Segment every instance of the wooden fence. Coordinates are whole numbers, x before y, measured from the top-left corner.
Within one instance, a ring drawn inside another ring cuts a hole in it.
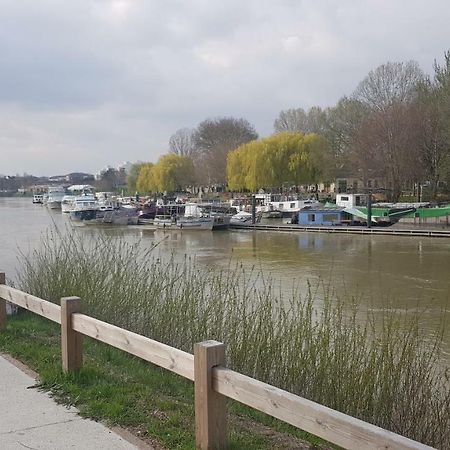
[[[33,312],[61,325],[62,368],[65,372],[76,371],[82,367],[82,336],[88,336],[122,350],[195,382],[195,420],[197,449],[227,449],[227,423],[226,398],[230,398],[256,409],[344,448],[351,449],[430,449],[430,447],[347,415],[236,372],[225,367],[225,345],[215,341],[206,341],[194,345],[194,355],[101,321],[81,313],[81,300],[77,297],[66,297],[61,299],[61,306],[55,304],[5,285],[5,274],[0,272],[0,331],[6,328],[6,301]]]

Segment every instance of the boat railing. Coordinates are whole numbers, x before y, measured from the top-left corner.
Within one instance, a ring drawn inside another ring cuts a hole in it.
[[[59,305],[18,290],[5,284],[5,274],[0,271],[0,332],[7,327],[6,301],[44,317],[61,325],[62,368],[64,372],[74,372],[82,369],[82,336],[88,336],[173,372],[194,382],[196,443],[197,449],[227,449],[227,414],[226,399],[230,398],[269,415],[341,447],[349,449],[431,449],[425,445],[314,402],[234,371],[226,367],[225,344],[215,341],[204,341],[194,345],[194,355],[81,313],[81,299],[77,297],[62,297]]]

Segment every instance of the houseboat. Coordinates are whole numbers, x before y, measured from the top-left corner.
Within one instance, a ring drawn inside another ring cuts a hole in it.
[[[359,224],[350,213],[346,211],[346,208],[338,207],[330,207],[318,206],[316,207],[307,207],[300,210],[297,218],[293,218],[291,223],[298,223],[299,225],[310,226],[331,226],[342,225]]]
[[[262,213],[264,217],[271,218],[288,217],[292,217],[294,213],[298,213],[303,208],[309,206],[317,206],[321,203],[314,199],[298,199],[297,197],[278,194],[255,194],[256,207],[256,211]]]

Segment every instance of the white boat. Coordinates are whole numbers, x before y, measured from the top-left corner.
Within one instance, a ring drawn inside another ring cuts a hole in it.
[[[176,225],[179,229],[200,230],[207,230],[211,231],[213,229],[214,221],[214,217],[182,217],[177,220]]]
[[[68,193],[62,199],[61,205],[61,209],[63,213],[70,213],[74,209],[75,203],[76,198],[82,196],[87,196],[94,197],[93,187],[89,185],[73,185],[67,188]]]
[[[240,211],[240,212],[232,216],[230,220],[230,225],[252,225],[253,223],[253,218],[252,214],[245,211]],[[260,213],[256,213],[255,218],[255,223],[259,223],[261,220],[262,214]]]
[[[105,211],[111,211],[119,208],[120,206],[116,196],[113,192],[97,192],[95,195],[100,205],[100,210]]]
[[[61,209],[63,213],[68,213],[73,210],[76,197],[72,195],[66,195],[62,198],[61,205]]]
[[[153,221],[153,225],[158,228],[171,229],[177,229],[177,222],[181,216],[185,215],[185,205],[183,204],[170,203],[165,205],[158,205],[157,209],[157,213]]]
[[[46,206],[50,209],[61,209],[62,200],[65,195],[65,191],[63,187],[51,187],[48,191],[48,196],[46,202]]]
[[[289,198],[285,196],[276,194],[256,194],[255,197],[257,204],[256,211],[268,215],[276,211],[279,217],[280,213],[282,217],[292,217],[293,213],[297,213],[306,206],[314,207],[321,206],[320,202],[314,199],[307,199]]]
[[[74,221],[86,221],[95,219],[97,217],[97,213],[100,209],[100,205],[94,196],[85,195],[85,196],[76,197],[72,211],[70,211],[70,219]]]
[[[230,220],[233,215],[237,213],[236,208],[230,206],[228,203],[211,202],[209,203],[201,203],[197,204],[200,211],[199,216],[206,217],[213,217],[213,230],[219,230],[228,229],[230,224]]]
[[[158,228],[176,228],[176,222],[175,218],[169,215],[156,215],[153,221],[153,225],[157,227]]]
[[[176,223],[177,227],[181,229],[204,230],[212,230],[214,223],[214,218],[204,212],[202,208],[199,204],[195,203],[189,203],[185,205],[184,214],[177,219]]]

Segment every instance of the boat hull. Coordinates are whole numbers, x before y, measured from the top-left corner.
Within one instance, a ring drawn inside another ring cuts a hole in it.
[[[192,230],[213,230],[214,220],[212,217],[206,217],[204,218],[181,218],[177,220],[176,226],[181,229]]]
[[[48,200],[47,202],[47,206],[49,209],[60,210],[61,208],[61,201],[52,200]]]
[[[93,220],[97,218],[97,210],[91,209],[93,210],[84,209],[86,210],[75,210],[70,212],[70,219],[75,222],[89,221]]]
[[[221,215],[219,216],[211,216],[213,219],[213,225],[212,229],[215,230],[223,230],[228,229],[230,225],[231,217],[230,215]]]
[[[174,219],[170,217],[155,217],[154,221],[153,219],[153,224],[156,228],[160,228],[164,229],[168,228],[168,229],[172,228],[176,228],[176,223]]]

